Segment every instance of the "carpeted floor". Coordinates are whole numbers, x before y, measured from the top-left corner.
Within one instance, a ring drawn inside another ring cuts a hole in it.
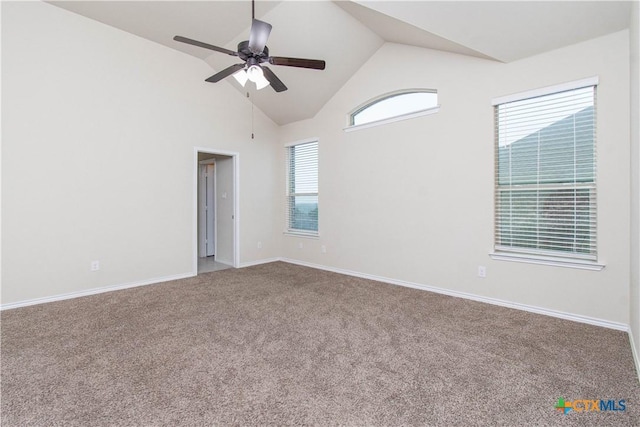
[[[471,426],[478,425],[640,425],[640,390],[626,333],[278,262],[254,267],[203,274],[194,278],[1,312],[1,414],[3,426],[72,426],[339,425],[378,426],[411,425]],[[561,396],[568,401],[580,399],[625,399],[626,411],[570,412],[565,415],[553,408]]]

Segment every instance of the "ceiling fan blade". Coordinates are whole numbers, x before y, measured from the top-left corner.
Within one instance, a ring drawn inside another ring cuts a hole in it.
[[[263,52],[270,34],[272,27],[271,25],[265,22],[253,18],[250,34],[248,47],[250,51],[255,54],[259,54]]]
[[[229,67],[225,69],[206,79],[205,81],[214,83],[219,81],[227,77],[244,68],[246,64],[242,63],[240,64],[236,64]]]
[[[277,57],[269,57],[269,63],[276,65],[296,67],[323,70],[325,69],[326,64],[324,60],[318,60],[297,58]]]
[[[184,37],[175,35],[173,39],[180,42],[184,43],[189,44],[203,48],[208,49],[227,54],[233,56],[238,56],[238,53],[230,50],[191,39]]]
[[[264,77],[268,80],[270,84],[276,92],[282,92],[287,90],[287,88],[281,80],[268,68],[264,66],[262,68],[264,72]]]

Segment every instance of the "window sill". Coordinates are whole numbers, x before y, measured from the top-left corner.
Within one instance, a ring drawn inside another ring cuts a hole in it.
[[[350,132],[382,125],[386,124],[419,117],[437,113],[439,112],[440,106],[432,108],[389,118],[366,123],[361,124],[357,125],[352,125],[342,129],[346,132]]]
[[[593,261],[583,260],[572,260],[561,258],[545,256],[529,255],[510,253],[494,252],[489,254],[492,259],[496,260],[516,262],[535,264],[542,265],[561,267],[578,269],[596,271],[600,271],[605,268],[605,264],[599,264]]]
[[[288,230],[283,232],[284,235],[288,235],[288,236],[305,238],[312,239],[319,239],[319,233],[317,232],[312,232],[294,231]]]

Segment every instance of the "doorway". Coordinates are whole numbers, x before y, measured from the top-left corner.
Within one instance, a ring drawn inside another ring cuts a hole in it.
[[[216,240],[215,231],[216,225],[215,217],[216,215],[215,202],[216,193],[215,188],[215,158],[204,160],[199,161],[198,205],[198,258],[215,257],[215,248]]]
[[[196,274],[238,267],[238,199],[237,195],[238,157],[237,153],[195,148],[194,197],[194,256],[193,269]]]

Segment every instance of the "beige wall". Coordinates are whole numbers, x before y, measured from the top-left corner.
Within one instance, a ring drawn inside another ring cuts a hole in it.
[[[640,363],[638,356],[640,352],[640,122],[640,6],[639,2],[633,2],[630,23],[631,82],[631,167],[631,278],[630,313],[630,324],[636,352],[636,364]],[[638,369],[640,374],[640,365],[636,365]]]
[[[250,139],[250,103],[227,84],[208,85],[201,80],[212,71],[202,61],[41,2],[2,3],[2,304],[194,273],[194,147],[239,152],[240,265],[280,257],[580,315],[634,326],[636,345],[640,345],[638,265],[638,123],[630,130],[630,104],[638,112],[637,4],[630,32],[635,61],[631,62],[633,93],[629,98],[629,32],[622,32],[508,64],[394,44],[385,44],[312,119],[279,128],[256,110],[255,140]],[[598,75],[598,122],[599,260],[607,266],[601,273],[491,260],[493,217],[493,120],[491,98]],[[316,240],[284,236],[284,143],[320,137],[320,238]],[[442,106],[438,114],[350,133],[343,132],[348,110],[377,95],[406,87],[437,88]],[[487,279],[477,279],[477,266],[487,266]],[[101,260],[100,272],[89,272],[91,260]]]
[[[277,212],[272,209],[255,210],[253,206],[268,204],[281,183],[271,164],[276,162],[277,127],[256,110],[256,140],[250,140],[251,104],[226,83],[214,85],[202,82],[212,71],[203,61],[42,2],[2,3],[2,304],[6,304],[193,273],[194,247],[194,146],[240,153],[240,212],[248,226],[240,229],[240,263],[279,256],[280,235],[274,229]],[[261,239],[264,248],[259,253],[247,244]],[[100,260],[101,271],[90,272],[90,261]]]
[[[625,324],[629,323],[629,82],[628,32],[625,31],[508,64],[402,45],[385,44],[324,107],[314,119],[283,127],[282,144],[310,137],[320,137],[320,240],[283,236],[283,255],[288,258],[329,267],[388,278]],[[493,222],[494,155],[492,98],[583,78],[599,75],[598,102],[598,237],[599,261],[607,265],[599,272],[491,260]],[[390,91],[415,87],[438,89],[441,111],[436,114],[345,134],[346,113],[367,100]],[[477,278],[478,265],[487,266],[487,279]],[[327,246],[327,253],[321,253],[321,245]]]

